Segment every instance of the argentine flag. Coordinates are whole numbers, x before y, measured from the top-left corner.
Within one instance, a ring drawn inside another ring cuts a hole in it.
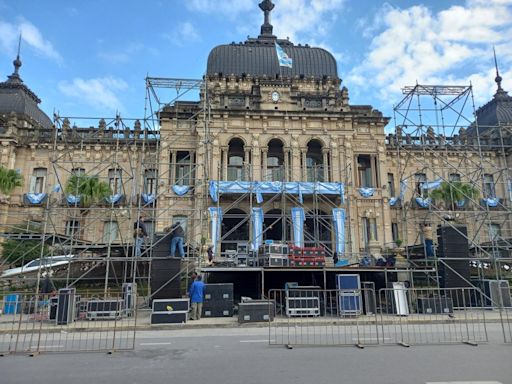
[[[276,51],[278,59],[279,65],[285,67],[292,68],[292,62],[293,62],[292,58],[288,57],[288,56],[284,50],[276,43],[275,42]]]

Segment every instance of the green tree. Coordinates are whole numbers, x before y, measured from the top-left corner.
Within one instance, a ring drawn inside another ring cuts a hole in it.
[[[470,184],[457,181],[458,182],[449,182],[443,181],[440,186],[440,187],[436,189],[429,193],[429,196],[435,200],[442,201],[445,205],[445,207],[451,210],[455,210],[457,202],[464,201],[468,199],[473,200],[479,198],[479,191],[474,187]]]
[[[65,188],[65,192],[72,195],[79,196],[80,200],[80,207],[84,208],[88,208],[103,201],[108,197],[112,195],[112,192],[109,185],[105,181],[101,181],[98,176],[78,175],[72,175],[68,180]]]
[[[23,178],[17,171],[8,169],[0,165],[0,193],[6,195],[10,195],[15,188],[23,186]]]
[[[2,258],[4,263],[10,265],[14,265],[15,267],[19,267],[32,260],[39,258],[41,255],[41,241],[35,240],[24,240],[8,239],[1,244],[2,250]],[[43,246],[43,255],[48,255],[50,252],[48,247],[45,243]]]
[[[13,265],[17,267],[21,266],[32,260],[40,257],[41,253],[41,246],[43,246],[43,255],[48,255],[50,252],[48,245],[44,244],[42,245],[40,240],[12,239],[7,239],[0,245],[2,249],[2,263]],[[11,232],[15,233],[32,234],[42,233],[42,227],[31,223],[14,225],[11,229]]]

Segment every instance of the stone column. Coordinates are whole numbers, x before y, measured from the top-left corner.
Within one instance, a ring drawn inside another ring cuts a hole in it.
[[[301,149],[302,167],[302,181],[308,181],[307,178],[307,149]]]
[[[324,181],[327,182],[331,181],[330,175],[330,171],[328,158],[329,154],[329,150],[328,148],[324,148],[322,149],[323,159],[323,165]]]
[[[177,152],[176,150],[172,150],[170,151],[170,155],[169,162],[170,160],[168,173],[169,175],[169,185],[173,185],[175,181],[175,173],[177,158]]]
[[[290,163],[289,159],[290,155],[290,149],[289,147],[285,147],[284,150],[284,181],[290,181]]]
[[[222,147],[222,169],[221,180],[228,180],[228,170],[228,147]]]
[[[268,148],[265,148],[261,149],[262,162],[261,175],[261,179],[262,181],[266,181],[267,169],[267,162]]]
[[[243,168],[244,176],[244,180],[249,181],[247,180],[252,180],[254,174],[253,171],[253,167],[251,163],[250,162],[250,158],[251,148],[245,147],[244,147],[244,170]]]

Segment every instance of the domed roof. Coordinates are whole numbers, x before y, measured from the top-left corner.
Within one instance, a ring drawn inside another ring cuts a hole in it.
[[[276,78],[277,76],[290,77],[322,78],[329,77],[333,79],[338,79],[337,66],[336,61],[331,53],[321,48],[313,48],[307,45],[295,45],[288,40],[277,39],[272,33],[273,28],[270,22],[270,13],[274,6],[271,0],[264,0],[259,5],[264,13],[264,22],[261,28],[261,34],[256,38],[250,38],[243,43],[233,43],[216,47],[209,53],[207,64],[207,75],[222,75],[227,76],[231,75],[240,76],[249,75],[256,77]],[[291,68],[279,65],[276,50],[276,42],[293,61]]]
[[[209,53],[207,65],[207,75],[221,74],[228,75],[234,74],[238,76],[249,75],[256,77],[266,76],[272,78],[278,75],[289,77],[301,76],[319,78],[328,77],[338,79],[336,60],[329,52],[323,49],[306,46],[296,46],[286,40],[268,39],[249,39],[244,43],[224,45],[217,46]],[[279,66],[274,42],[278,43],[293,61],[292,68]]]
[[[15,69],[6,82],[0,82],[0,114],[9,114],[12,112],[23,115],[35,121],[44,128],[52,128],[52,123],[50,119],[38,106],[41,101],[34,92],[29,89],[23,82],[19,75],[19,69],[22,64],[18,56],[13,62]]]

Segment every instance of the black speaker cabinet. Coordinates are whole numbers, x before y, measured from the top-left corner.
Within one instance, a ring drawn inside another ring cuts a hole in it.
[[[56,324],[61,325],[66,325],[74,321],[75,315],[75,288],[63,288],[58,290],[58,298],[56,318]]]
[[[170,242],[171,238],[169,233],[165,234],[156,234],[154,237],[152,248],[151,253],[152,251],[152,257],[160,257],[164,258],[169,256],[170,246]]]

